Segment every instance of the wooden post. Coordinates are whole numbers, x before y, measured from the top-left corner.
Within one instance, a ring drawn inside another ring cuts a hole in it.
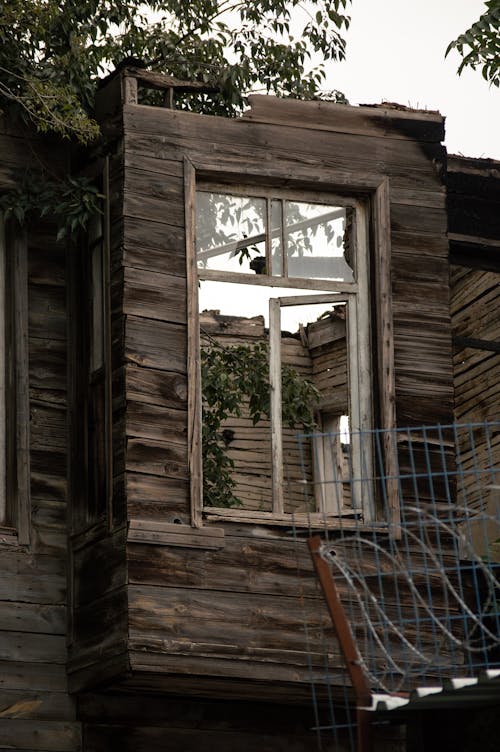
[[[281,319],[280,300],[276,298],[270,298],[269,305],[269,379],[271,414],[272,481],[273,514],[282,514],[284,510],[283,505],[283,460],[282,421],[281,344]]]
[[[104,363],[105,375],[105,435],[106,469],[105,473],[106,483],[106,513],[108,530],[113,529],[113,481],[114,475],[113,462],[114,458],[113,435],[113,402],[112,383],[113,375],[112,352],[111,315],[111,227],[110,184],[110,171],[109,156],[106,156],[103,177],[105,203],[103,243],[102,256],[103,308]]]
[[[188,456],[190,483],[191,509],[191,522],[194,527],[202,527],[202,517],[203,478],[201,436],[202,418],[201,387],[200,336],[198,314],[198,282],[196,248],[196,178],[194,166],[189,159],[184,158],[184,184],[187,261],[187,326],[188,338],[187,361],[188,387]]]
[[[357,752],[371,752],[373,747],[371,730],[369,722],[369,715],[365,708],[371,705],[371,691],[360,664],[360,656],[343,607],[338,594],[330,568],[320,553],[322,540],[318,535],[307,540],[314,567],[320,583],[339,643],[342,655],[355,693],[356,703],[357,733]]]

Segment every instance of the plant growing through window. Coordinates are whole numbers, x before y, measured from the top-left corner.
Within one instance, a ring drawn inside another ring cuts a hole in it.
[[[196,246],[193,261],[198,273],[198,285],[190,287],[199,304],[198,355],[201,370],[198,391],[202,406],[199,416],[201,442],[199,471],[193,484],[193,497],[200,500],[200,513],[238,519],[277,521],[284,524],[294,515],[326,514],[335,517],[359,512],[362,502],[360,488],[347,488],[343,476],[361,471],[361,455],[354,436],[359,429],[371,425],[371,400],[367,218],[364,201],[321,193],[297,192],[275,188],[205,185],[196,192]],[[314,436],[301,444],[296,434],[315,434],[322,430],[342,434],[342,438],[317,441]],[[340,491],[332,492],[334,475],[340,476]]]

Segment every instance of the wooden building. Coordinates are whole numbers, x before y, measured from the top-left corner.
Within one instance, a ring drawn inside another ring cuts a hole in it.
[[[362,446],[352,441],[349,462],[341,440],[332,448],[306,441],[302,456],[283,420],[281,370],[293,367],[290,384],[304,377],[315,386],[314,421],[326,430],[446,424],[459,420],[498,417],[498,281],[500,168],[493,162],[450,157],[448,169],[441,115],[391,106],[358,107],[253,96],[246,114],[233,120],[141,104],[141,89],[152,87],[197,95],[196,87],[131,69],[110,78],[99,94],[98,113],[104,136],[100,148],[71,165],[98,180],[105,198],[103,212],[77,244],[57,242],[50,222],[22,229],[7,221],[0,248],[6,283],[0,289],[3,316],[1,438],[0,748],[42,752],[125,750],[308,750],[317,748],[310,683],[321,699],[326,654],[332,671],[343,671],[304,541],[311,528],[349,526],[349,520],[397,524],[399,500],[394,493],[384,520],[377,494],[357,494],[346,481],[340,499],[319,491],[333,474],[363,465]],[[254,422],[249,404],[222,424],[236,504],[209,500],[203,484],[201,356],[210,346],[262,344],[270,364],[267,413]],[[4,126],[0,135],[2,151],[1,190],[17,184],[33,150],[69,170],[60,146],[24,136]]]

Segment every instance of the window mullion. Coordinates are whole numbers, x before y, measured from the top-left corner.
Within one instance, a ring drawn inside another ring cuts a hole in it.
[[[281,348],[281,313],[279,299],[270,299],[269,304],[269,375],[271,418],[272,485],[273,514],[282,514],[284,507],[283,498],[283,467],[282,420]]]
[[[282,277],[288,277],[288,257],[287,234],[287,229],[285,219],[285,201],[281,199],[280,204],[280,212],[281,220],[280,224],[281,236],[282,269]]]
[[[6,265],[5,231],[3,216],[0,213],[0,525],[5,524],[6,520],[6,500],[7,498],[6,487],[6,379]]]
[[[271,200],[268,196],[266,199],[266,214],[265,237],[265,244],[266,264],[267,274],[272,275],[275,273],[272,265],[272,207]]]

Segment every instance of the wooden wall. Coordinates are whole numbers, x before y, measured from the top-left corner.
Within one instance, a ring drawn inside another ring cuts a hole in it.
[[[438,115],[388,108],[352,108],[322,103],[289,102],[257,97],[247,115],[235,121],[127,104],[110,131],[112,362],[114,434],[113,443],[113,514],[106,527],[74,539],[67,555],[67,429],[66,258],[49,225],[35,228],[29,239],[29,290],[31,518],[31,545],[9,549],[0,542],[0,669],[0,745],[39,752],[79,750],[81,720],[87,749],[160,750],[168,737],[173,752],[209,744],[218,749],[306,750],[315,746],[308,706],[311,681],[324,691],[326,660],[332,680],[341,685],[342,664],[303,540],[289,528],[218,522],[192,530],[188,479],[186,246],[184,168],[186,158],[211,180],[222,171],[247,181],[350,192],[354,175],[371,187],[385,181],[388,187],[391,249],[388,286],[393,329],[395,413],[399,427],[451,422],[453,402],[450,313],[442,119]],[[490,255],[499,237],[487,207],[484,236],[490,266],[466,274],[478,294],[470,299],[464,285],[470,239],[455,240],[453,287],[456,334],[469,337],[469,327],[480,309],[480,338],[496,342],[494,281]],[[480,355],[473,348],[455,359],[457,414],[494,415],[499,392],[491,375],[495,351]],[[7,155],[0,172],[3,187],[15,184],[27,149],[22,138],[3,130],[0,142]],[[70,679],[73,690],[102,687],[101,694],[82,693],[78,698],[78,715],[66,681],[66,640],[70,647]],[[473,374],[488,373],[482,402],[464,389]],[[72,561],[70,635],[66,626],[66,566]],[[473,232],[456,225],[463,210],[451,206],[449,228],[459,236]],[[184,699],[151,698],[150,694],[164,692]],[[73,430],[78,431],[78,408],[74,403]],[[273,699],[273,711],[258,702]],[[117,694],[123,684],[130,694]]]
[[[455,419],[457,423],[472,424],[500,420],[500,166],[499,161],[450,157],[448,177],[448,202],[450,249],[450,279],[455,399]],[[467,489],[474,480],[474,467],[500,466],[500,432],[498,428],[490,433],[489,443],[481,428],[460,431],[460,443],[464,458],[464,469],[472,473],[472,477],[466,480]],[[480,503],[476,490],[468,502],[475,505]],[[483,502],[494,504],[494,498],[485,496]],[[492,505],[488,513],[495,513]]]
[[[126,423],[125,484],[129,522],[128,562],[129,656],[135,682],[167,689],[185,687],[185,692],[202,691],[199,677],[210,678],[214,692],[221,692],[220,680],[230,676],[238,693],[243,679],[257,684],[272,679],[268,691],[288,683],[301,693],[308,683],[308,660],[318,669],[324,659],[323,631],[329,620],[314,589],[309,562],[286,529],[217,522],[198,533],[190,529],[191,513],[188,489],[186,237],[184,195],[184,159],[189,160],[212,180],[222,170],[242,182],[263,180],[291,186],[351,191],[353,178],[374,185],[389,180],[391,260],[390,267],[395,364],[395,402],[398,425],[450,422],[453,398],[446,225],[442,119],[436,114],[282,101],[256,97],[248,114],[235,121],[130,104],[123,108],[123,266],[119,273],[123,292]],[[311,626],[311,643],[306,650],[303,638],[304,608]],[[297,559],[305,572],[301,597],[297,591]],[[186,672],[197,674],[193,681]]]
[[[452,157],[450,161],[448,183],[449,227],[452,265],[450,281],[454,350],[455,414],[457,422],[477,422],[485,420],[498,420],[500,416],[500,313],[500,163],[490,160],[480,160]]]
[[[76,722],[76,707],[67,690],[66,667],[66,582],[67,575],[66,520],[66,452],[67,442],[66,419],[67,402],[66,375],[65,250],[63,244],[54,243],[55,229],[49,222],[30,227],[27,238],[28,248],[27,270],[29,357],[29,455],[31,474],[31,496],[29,520],[29,545],[7,545],[8,538],[0,535],[0,747],[33,752],[76,752],[80,747],[80,724]],[[64,166],[65,149],[52,150],[47,142],[22,136],[22,130],[2,124],[0,131],[0,147],[2,151],[2,167],[0,173],[0,191],[18,185],[25,169],[32,166],[33,155],[54,169]]]
[[[74,249],[68,260],[69,277],[68,312],[70,337],[68,378],[72,391],[72,400],[70,483],[73,512],[68,521],[69,534],[70,589],[68,601],[70,612],[68,643],[68,674],[70,691],[74,692],[95,681],[107,681],[110,675],[115,680],[128,671],[127,640],[127,622],[128,606],[125,544],[127,512],[125,505],[125,431],[126,411],[125,394],[123,286],[124,276],[122,264],[123,244],[123,162],[120,141],[110,140],[104,159],[100,150],[87,156],[85,169],[96,181],[103,193],[102,253],[109,261],[110,270],[109,287],[104,283],[104,300],[108,296],[109,312],[104,314],[103,337],[106,364],[103,382],[110,384],[110,399],[104,398],[103,413],[110,412],[112,428],[109,443],[101,439],[106,455],[106,482],[100,483],[100,498],[91,499],[94,489],[89,485],[91,453],[88,446],[91,439],[88,427],[89,319],[88,315],[91,285],[88,259],[89,249],[85,243]],[[96,427],[102,438],[106,436],[105,419]],[[99,513],[85,523],[87,509],[97,509]]]

